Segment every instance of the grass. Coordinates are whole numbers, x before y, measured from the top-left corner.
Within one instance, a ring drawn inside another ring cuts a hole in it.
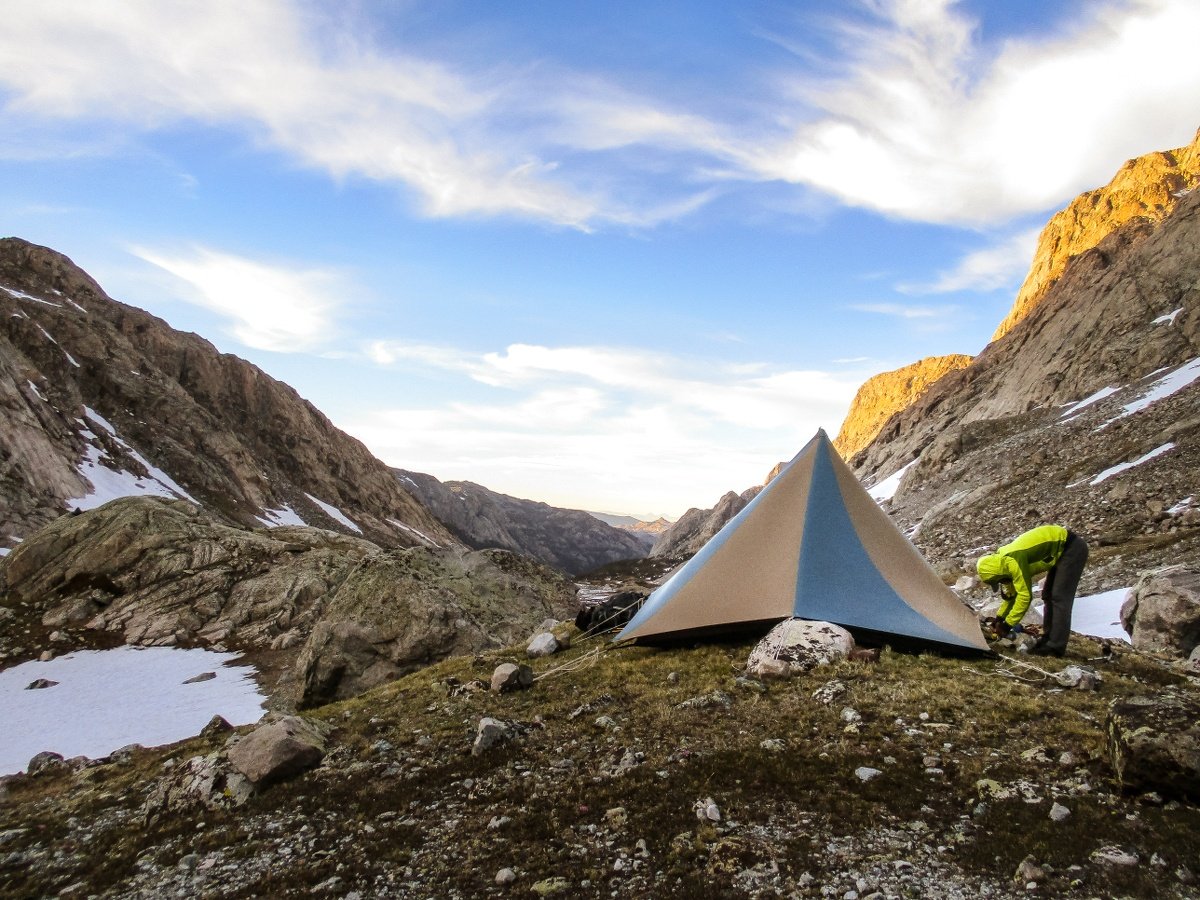
[[[1165,873],[1200,857],[1200,810],[1186,803],[1155,805],[1121,795],[1108,770],[1103,727],[1108,702],[1117,697],[1154,693],[1183,680],[1152,659],[1126,651],[1099,667],[1105,679],[1099,692],[1061,690],[1004,677],[1001,663],[884,651],[877,663],[843,661],[784,682],[757,683],[740,677],[751,642],[665,649],[611,648],[601,639],[533,663],[540,676],[531,690],[498,696],[485,689],[493,668],[502,661],[523,661],[511,652],[449,659],[357,698],[308,712],[335,725],[330,741],[338,762],[268,790],[238,812],[189,811],[166,821],[109,830],[92,844],[74,846],[61,871],[0,871],[0,892],[46,894],[82,878],[99,891],[128,879],[143,852],[168,868],[186,851],[255,859],[279,837],[263,823],[283,822],[287,834],[307,823],[312,829],[310,854],[261,876],[244,894],[281,894],[337,876],[380,890],[410,881],[429,895],[498,896],[493,874],[507,865],[518,869],[521,892],[539,879],[566,876],[578,892],[587,880],[597,892],[663,890],[682,896],[739,891],[756,871],[834,880],[851,862],[827,852],[828,841],[876,835],[948,847],[944,855],[970,877],[1009,876],[1026,855],[1052,867],[1051,886],[1060,895],[1104,889],[1133,896],[1160,896]],[[214,746],[196,741],[139,755],[131,766],[85,770],[86,790],[70,775],[20,780],[0,809],[0,829],[34,826],[41,842],[69,838],[68,817],[97,818],[114,805],[136,806],[167,755],[183,759]],[[1147,864],[1100,877],[1087,854],[1110,842],[1135,850]],[[469,752],[477,721],[486,715],[511,723],[518,736],[479,756]],[[720,824],[698,821],[692,804],[710,796],[722,810]],[[827,705],[812,694],[835,679],[846,685],[844,695]],[[1072,638],[1074,661],[1099,654],[1098,643]],[[1065,824],[1047,818],[1056,798],[1073,810]],[[854,772],[862,765],[882,771],[864,784]],[[985,780],[1014,791],[1010,797],[992,797]],[[638,763],[619,777],[612,773],[631,754]],[[856,709],[861,719],[848,725],[843,709]],[[1156,852],[1167,868],[1147,863]],[[1052,670],[1071,660],[1042,663]]]

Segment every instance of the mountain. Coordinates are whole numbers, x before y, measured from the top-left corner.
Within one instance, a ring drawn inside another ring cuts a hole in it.
[[[248,526],[307,524],[364,537],[384,547],[449,545],[455,540],[361,443],[333,426],[327,418],[293,390],[242,359],[222,353],[201,337],[175,330],[158,318],[108,297],[97,283],[62,254],[13,237],[0,240],[0,419],[6,425],[0,433],[0,547],[6,547],[73,508],[90,508],[118,495],[142,494],[191,499],[228,522]]]
[[[875,437],[888,419],[896,412],[909,406],[935,382],[949,372],[966,366],[973,358],[967,355],[955,354],[927,358],[895,370],[876,375],[867,380],[857,391],[834,443],[835,447],[842,456],[848,458],[869,444]]]
[[[994,341],[976,357],[923,361],[866,382],[839,435],[851,464],[864,483],[877,484],[890,476],[902,476],[887,508],[947,579],[972,571],[973,558],[1034,524],[1057,520],[1083,533],[1094,547],[1083,589],[1106,589],[1131,584],[1140,569],[1196,552],[1200,545],[1200,496],[1193,476],[1200,466],[1200,191],[1196,191],[1198,142],[1179,150],[1151,154],[1126,164],[1107,187],[1083,194],[1047,223],[1026,285]],[[735,512],[737,494],[728,494],[714,511],[690,511],[654,548],[687,553]],[[914,374],[946,368],[932,383]],[[876,419],[890,406],[896,407],[880,427]]]
[[[731,519],[739,513],[761,490],[763,486],[754,486],[740,493],[726,492],[712,509],[691,508],[670,527],[659,535],[650,551],[649,557],[680,558],[693,555]]]
[[[496,547],[522,554],[571,574],[581,574],[613,562],[645,557],[648,544],[626,530],[613,527],[587,512],[557,508],[543,503],[510,497],[470,482],[454,481],[442,482],[430,475],[397,469],[393,472],[406,490],[414,495],[463,543],[477,549]]]
[[[1095,247],[1108,235],[1132,222],[1158,223],[1168,216],[1182,197],[1200,183],[1200,134],[1199,130],[1192,144],[1173,150],[1150,153],[1128,161],[1106,186],[1082,194],[1054,216],[1040,234],[1032,265],[1010,312],[997,328],[992,340],[997,340],[1009,332],[1041,302],[1050,287],[1063,273],[1069,260]]]

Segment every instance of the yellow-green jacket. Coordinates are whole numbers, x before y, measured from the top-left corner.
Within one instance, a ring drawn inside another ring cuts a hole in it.
[[[1032,599],[1032,585],[1036,578],[1054,566],[1062,555],[1068,533],[1065,527],[1058,525],[1043,525],[1022,534],[1008,544],[999,547],[995,554],[983,556],[978,560],[977,569],[981,580],[990,585],[999,585],[1003,599],[996,615],[1011,626],[1018,624],[1027,611]]]

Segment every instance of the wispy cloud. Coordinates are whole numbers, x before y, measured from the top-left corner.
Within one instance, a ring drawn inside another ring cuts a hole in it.
[[[335,318],[343,304],[348,288],[340,274],[329,270],[295,268],[253,260],[200,247],[193,247],[185,252],[169,253],[143,248],[131,248],[135,255],[174,276],[184,284],[183,298],[219,314],[229,322],[230,333],[245,346],[271,351],[298,352],[315,350],[327,344],[336,333]]]
[[[798,124],[785,142],[764,141],[747,156],[746,165],[764,177],[813,186],[849,204],[914,221],[974,224],[995,223],[1020,213],[1045,209],[1110,177],[1115,160],[1188,141],[1200,114],[1200,56],[1191,50],[1191,36],[1200,31],[1200,6],[1188,0],[1142,0],[1088,4],[1059,34],[1008,42],[998,47],[981,44],[974,21],[952,0],[874,0],[866,6],[876,14],[872,24],[842,25],[837,35],[845,63],[829,62],[829,77],[794,76],[788,86],[800,107],[809,105],[820,112]],[[1141,65],[1154,70],[1153,79],[1130,76]]]
[[[856,311],[910,320],[932,319],[945,316],[954,313],[954,307],[941,307],[919,306],[885,302],[881,303],[872,303],[850,304],[849,308]]]
[[[460,402],[436,409],[413,408],[381,410],[344,425],[385,459],[408,468],[424,468],[442,477],[469,477],[497,489],[539,497],[591,495],[600,509],[619,495],[637,494],[650,507],[672,512],[679,496],[712,503],[726,490],[758,484],[773,464],[790,455],[820,427],[836,430],[861,380],[861,372],[840,376],[825,372],[664,356],[633,348],[512,345],[499,352],[474,353],[454,348],[379,342],[368,348],[368,356],[385,365],[425,366],[466,376],[488,389],[486,402]],[[598,472],[595,483],[581,487],[577,472]]]
[[[985,45],[970,15],[952,1],[869,0],[862,16],[833,26],[841,56],[821,61],[796,35],[778,36],[776,44],[799,47],[792,69],[781,68],[745,96],[757,73],[712,89],[720,95],[692,110],[621,87],[619,74],[584,73],[552,60],[427,58],[415,50],[377,45],[351,19],[335,24],[310,7],[277,0],[249,4],[227,0],[163,4],[154,0],[56,0],[8,17],[0,34],[0,88],[6,93],[4,124],[32,127],[19,153],[71,146],[62,132],[73,124],[80,134],[150,130],[187,122],[240,131],[255,143],[337,177],[363,178],[407,189],[432,216],[514,215],[584,229],[610,223],[646,226],[692,214],[741,181],[777,181],[815,189],[841,202],[905,219],[979,225],[1052,206],[1109,176],[1115,160],[1186,139],[1200,114],[1200,59],[1190,40],[1200,29],[1200,7],[1191,0],[1123,0],[1089,4],[1057,35]],[[1129,76],[1137,66],[1153,66],[1154,79]]]
[[[952,268],[938,274],[933,281],[925,283],[910,283],[898,285],[898,291],[911,294],[930,294],[963,291],[989,291],[1018,285],[1028,270],[1035,251],[1040,230],[1032,229],[1007,237],[996,244],[966,255]]]

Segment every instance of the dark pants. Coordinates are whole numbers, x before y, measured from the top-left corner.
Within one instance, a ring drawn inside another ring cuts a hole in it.
[[[1070,634],[1072,610],[1078,584],[1088,557],[1088,547],[1085,540],[1069,530],[1063,552],[1057,563],[1049,570],[1042,589],[1044,627],[1042,643],[1048,650],[1065,651]]]

